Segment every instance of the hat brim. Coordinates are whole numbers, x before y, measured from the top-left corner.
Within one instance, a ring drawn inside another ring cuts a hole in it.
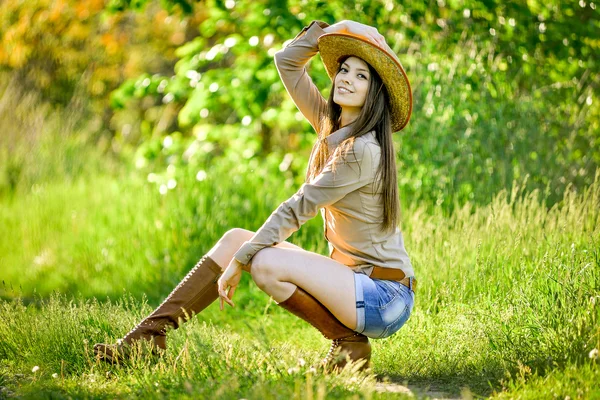
[[[387,50],[375,45],[361,36],[348,33],[335,32],[321,35],[317,41],[320,55],[329,76],[333,82],[339,69],[339,60],[345,56],[355,56],[362,59],[373,67],[378,73],[386,87],[390,98],[390,108],[392,131],[396,132],[402,130],[409,121],[412,111],[412,94],[410,84],[405,71],[397,57],[391,49]]]

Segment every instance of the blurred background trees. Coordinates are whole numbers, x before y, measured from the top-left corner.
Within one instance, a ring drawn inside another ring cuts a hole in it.
[[[591,183],[600,160],[598,99],[600,39],[599,5],[586,1],[460,1],[442,0],[423,2],[365,1],[251,1],[190,1],[8,0],[0,3],[0,124],[0,194],[30,189],[35,182],[52,177],[75,177],[91,163],[101,169],[110,160],[134,168],[164,195],[178,178],[202,180],[210,171],[257,177],[263,174],[278,174],[288,187],[301,185],[314,134],[285,91],[273,63],[273,55],[315,18],[332,24],[345,18],[376,26],[403,62],[412,84],[415,108],[408,128],[395,135],[402,202],[422,202],[449,211],[467,201],[486,203],[500,190],[527,176],[527,188],[545,190],[549,205],[561,198],[566,187],[578,189]],[[317,55],[308,70],[326,97],[331,84]],[[52,173],[40,165],[56,165]]]

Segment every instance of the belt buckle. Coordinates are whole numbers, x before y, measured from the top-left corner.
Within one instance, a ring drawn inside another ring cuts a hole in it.
[[[413,277],[410,278],[410,288],[414,293],[416,290],[416,280],[413,275]]]
[[[397,281],[399,282],[410,289],[411,291],[415,292],[415,288],[416,284],[414,277],[409,277],[407,278],[402,279],[404,280]],[[408,283],[405,283],[405,280],[408,279]]]
[[[412,290],[411,285],[411,283],[410,278],[407,278],[405,276],[405,278],[396,281],[403,285]],[[408,279],[408,283],[407,280],[407,279]]]

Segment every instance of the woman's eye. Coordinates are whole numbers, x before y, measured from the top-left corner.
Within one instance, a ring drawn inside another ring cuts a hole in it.
[[[347,71],[347,69],[343,67],[341,67],[339,71],[341,72],[342,71]],[[366,79],[368,78],[363,74],[359,74],[359,76],[361,76]]]

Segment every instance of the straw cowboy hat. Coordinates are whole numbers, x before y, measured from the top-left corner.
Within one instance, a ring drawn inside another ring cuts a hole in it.
[[[320,55],[329,76],[333,81],[339,69],[340,59],[345,56],[357,56],[372,66],[378,73],[386,87],[389,94],[392,132],[397,132],[404,128],[408,122],[412,111],[412,93],[408,78],[397,56],[386,43],[384,48],[380,47],[376,42],[362,35],[345,32],[326,33],[320,36],[317,41]]]

